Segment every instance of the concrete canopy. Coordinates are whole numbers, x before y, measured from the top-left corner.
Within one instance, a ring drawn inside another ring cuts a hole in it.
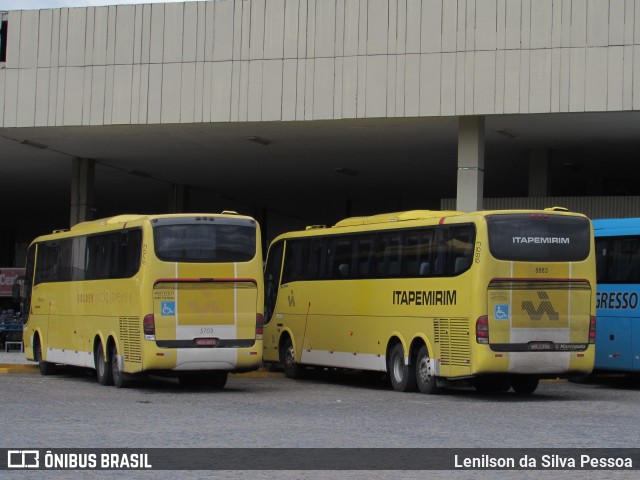
[[[168,211],[172,184],[186,185],[190,194],[185,208],[190,211],[234,209],[259,217],[266,214],[289,228],[318,223],[332,223],[345,216],[413,208],[439,208],[440,198],[455,197],[456,176],[457,121],[456,117],[340,120],[305,122],[228,123],[0,129],[3,174],[0,183],[5,198],[4,227],[22,229],[37,222],[47,229],[68,227],[71,160],[75,157],[96,159],[95,218],[126,212],[155,212]],[[640,139],[640,112],[620,113],[486,116],[485,197],[527,196],[529,151],[537,149],[549,149],[551,195],[574,195],[639,194],[637,156]]]

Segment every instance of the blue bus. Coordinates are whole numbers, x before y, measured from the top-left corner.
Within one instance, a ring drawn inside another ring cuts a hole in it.
[[[596,311],[597,317],[595,370],[626,372],[640,372],[640,218],[593,220],[597,268],[597,290]]]

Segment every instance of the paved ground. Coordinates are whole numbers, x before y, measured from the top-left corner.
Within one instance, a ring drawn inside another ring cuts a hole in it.
[[[125,390],[99,386],[94,377],[77,368],[49,377],[40,376],[35,362],[28,362],[20,352],[0,353],[0,374],[0,392],[4,406],[19,405],[17,409],[0,409],[0,446],[7,448],[104,447],[337,447],[547,447],[551,448],[636,447],[640,444],[640,411],[637,407],[640,396],[640,381],[614,377],[584,384],[575,384],[564,381],[544,381],[532,397],[519,397],[513,394],[483,395],[471,389],[447,390],[436,396],[396,393],[384,381],[345,376],[317,376],[301,381],[286,380],[281,374],[232,375],[223,392],[181,388],[174,380],[152,379]],[[518,472],[286,472],[155,472],[121,472],[26,472],[6,478],[138,478],[161,479],[187,478],[334,479],[402,478],[406,479],[455,478],[607,479],[636,478],[631,472],[598,471]]]
[[[7,365],[30,365],[37,366],[36,362],[31,362],[27,360],[22,352],[16,351],[6,352],[2,351],[0,354],[0,368],[1,368]]]
[[[447,390],[436,396],[395,393],[384,381],[348,376],[319,376],[295,382],[275,375],[268,378],[252,378],[242,375],[232,376],[223,391],[179,387],[175,381],[153,378],[126,390],[100,386],[93,377],[78,369],[43,378],[35,368],[22,367],[34,374],[24,372],[0,376],[4,408],[0,412],[0,425],[5,425],[0,439],[0,446],[8,448],[117,447],[241,447],[246,448],[289,447],[339,448],[352,447],[546,447],[550,448],[635,447],[640,444],[640,411],[637,407],[640,396],[640,384],[636,381],[609,380],[595,383],[543,382],[536,394],[530,397],[519,397],[514,394],[482,395],[472,389]],[[499,475],[489,472],[278,472],[154,472],[148,475],[138,472],[131,476],[123,473],[35,472],[8,478],[137,478],[170,479],[177,478],[341,478],[488,478],[577,479],[636,478],[628,472],[503,472]]]

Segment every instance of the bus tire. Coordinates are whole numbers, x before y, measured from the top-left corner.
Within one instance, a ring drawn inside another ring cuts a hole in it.
[[[438,389],[435,373],[432,366],[432,360],[429,355],[426,345],[423,345],[419,350],[416,359],[415,371],[416,381],[419,391],[424,394],[436,394]]]
[[[210,388],[217,389],[223,389],[227,382],[228,376],[228,372],[224,371],[213,373],[207,377],[207,384]]]
[[[401,343],[397,343],[391,350],[388,361],[388,371],[393,389],[396,391],[405,392],[414,391],[416,386],[416,379],[415,370],[412,365],[405,365],[404,358],[404,350]]]
[[[119,370],[117,348],[115,344],[111,347],[109,357],[111,365],[111,374],[113,379],[113,383],[116,388],[126,388],[128,385],[128,381],[124,378],[125,374]]]
[[[516,394],[523,395],[528,395],[533,393],[537,388],[540,380],[536,377],[530,376],[516,376],[511,378],[511,384]]]
[[[96,362],[96,373],[97,379],[100,385],[107,386],[113,384],[113,377],[110,364],[106,359],[104,354],[104,350],[101,343],[96,348],[95,354]]]
[[[34,346],[34,358],[38,365],[41,375],[46,376],[51,375],[55,373],[55,365],[42,359],[42,349],[39,337],[37,337]]]
[[[484,378],[479,378],[481,379],[476,379],[473,383],[474,388],[480,393],[488,394],[501,393],[508,392],[511,387],[511,382],[506,378],[492,378],[488,379]]]
[[[295,358],[295,352],[291,338],[287,336],[283,344],[283,347],[280,352],[281,360],[281,364],[286,377],[293,379],[298,379],[302,377],[303,371],[301,365],[296,363]]]

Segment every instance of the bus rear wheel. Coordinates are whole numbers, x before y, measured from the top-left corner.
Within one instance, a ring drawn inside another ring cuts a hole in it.
[[[35,340],[34,349],[34,356],[35,360],[38,364],[40,373],[45,376],[52,375],[55,371],[55,365],[42,359],[42,349],[39,337]]]
[[[528,376],[518,376],[511,378],[511,383],[512,387],[516,394],[525,395],[532,394],[537,388],[540,380],[536,377]]]
[[[416,386],[416,378],[415,371],[411,365],[406,365],[404,361],[404,350],[402,344],[398,343],[391,350],[388,361],[388,371],[393,389],[397,391],[404,392],[414,391]]]
[[[287,337],[284,342],[281,350],[280,351],[280,359],[282,367],[286,377],[293,379],[301,378],[302,374],[302,369],[301,365],[297,364],[295,360],[295,353],[292,341],[290,337]]]
[[[109,357],[111,361],[111,372],[113,379],[113,383],[116,388],[124,388],[128,386],[128,381],[124,378],[125,374],[120,370],[118,362],[117,348],[114,344],[111,348]]]
[[[96,359],[96,374],[99,384],[105,386],[113,384],[113,376],[111,366],[107,361],[104,354],[104,350],[102,344],[101,344],[96,347],[95,357]]]
[[[432,367],[433,364],[428,351],[426,345],[423,345],[418,352],[416,360],[416,381],[419,391],[424,394],[432,394],[437,393],[438,388],[435,373]]]
[[[224,371],[222,372],[218,372],[211,374],[207,377],[207,385],[214,389],[222,389],[226,385],[228,377],[228,372]]]

